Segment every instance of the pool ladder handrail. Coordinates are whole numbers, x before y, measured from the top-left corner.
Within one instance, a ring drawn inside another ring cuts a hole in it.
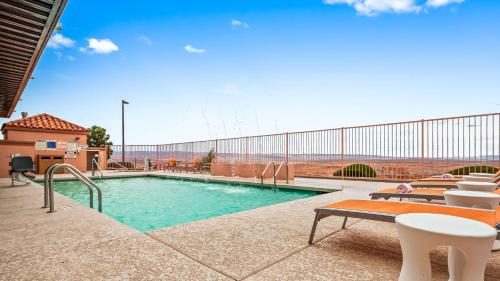
[[[109,160],[107,161],[113,163],[122,168],[126,171],[128,171],[128,168],[116,161],[112,159],[107,159]],[[108,164],[108,170],[109,168],[109,163]],[[120,171],[119,168],[118,171]]]
[[[276,181],[275,177],[276,171],[276,166],[274,162],[275,161],[269,161],[261,174],[261,185],[263,188],[264,184],[264,177],[267,171],[271,165],[272,163],[273,170],[273,174],[274,186],[276,186]]]
[[[275,168],[274,181],[274,188],[276,188],[276,179],[279,173],[283,166],[285,166],[286,170],[286,184],[290,183],[289,182],[288,177],[288,165],[287,161],[282,161],[278,167],[277,171]]]
[[[100,173],[97,173],[97,175],[99,179],[102,179],[103,175],[103,172],[98,163],[95,157],[92,157],[91,165],[92,167],[92,176],[94,176],[96,171],[96,170]],[[95,169],[96,168],[98,169]]]
[[[98,211],[102,213],[102,194],[101,190],[91,179],[87,177],[71,164],[64,163],[60,164],[55,164],[51,166],[45,171],[44,178],[44,206],[41,208],[49,208],[48,214],[55,212],[54,201],[53,176],[54,172],[61,168],[65,168],[82,183],[87,186],[88,190],[89,190],[90,200],[89,204],[90,208],[93,208],[93,189],[96,189],[98,196]]]

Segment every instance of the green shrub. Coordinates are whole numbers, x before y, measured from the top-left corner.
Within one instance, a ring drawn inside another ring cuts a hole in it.
[[[133,169],[134,168],[134,164],[130,162],[110,162],[112,163],[108,163],[108,168],[112,168],[117,169],[124,168],[121,166],[123,166],[129,169]]]
[[[448,172],[449,173],[453,175],[468,175],[471,173],[488,173],[492,174],[496,173],[499,169],[491,166],[487,166],[484,165],[480,166],[469,166],[458,168]]]
[[[342,169],[343,171],[344,176],[355,177],[366,177],[373,178],[377,176],[375,169],[368,165],[364,164],[352,164],[350,165],[345,167],[334,172],[332,176],[342,176]]]
[[[214,148],[213,148],[211,149],[210,150],[207,155],[202,158],[202,164],[211,163],[214,158],[215,160],[216,154],[214,150]]]

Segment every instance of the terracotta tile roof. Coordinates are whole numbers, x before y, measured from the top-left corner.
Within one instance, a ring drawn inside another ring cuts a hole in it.
[[[84,133],[88,132],[88,129],[83,127],[67,121],[45,113],[42,113],[24,118],[7,122],[2,125],[2,131],[7,128],[15,128],[32,129],[41,130],[62,131],[79,132]]]

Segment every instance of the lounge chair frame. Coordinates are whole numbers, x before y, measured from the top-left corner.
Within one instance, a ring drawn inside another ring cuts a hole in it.
[[[330,216],[334,216],[345,217],[342,226],[342,230],[346,229],[346,226],[348,218],[353,218],[364,219],[383,222],[395,223],[395,219],[397,215],[393,214],[373,212],[361,211],[348,209],[332,208],[319,208],[315,209],[316,213],[309,239],[309,244],[313,244],[313,242],[318,222],[322,219]],[[496,240],[500,240],[500,224],[496,224],[497,236]]]
[[[425,194],[409,193],[387,192],[374,192],[369,194],[370,195],[372,200],[383,199],[387,200],[391,198],[399,198],[400,200],[405,199],[423,199],[428,201],[437,200],[444,200],[444,196],[443,195],[431,194]]]

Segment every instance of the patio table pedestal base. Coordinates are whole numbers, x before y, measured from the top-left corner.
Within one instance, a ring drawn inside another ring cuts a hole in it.
[[[396,216],[396,225],[399,235],[403,256],[403,263],[399,281],[431,281],[431,266],[429,254],[432,249],[438,246],[449,245],[450,249],[448,256],[448,264],[450,276],[449,281],[467,281],[472,280],[479,281],[483,280],[487,261],[490,255],[490,250],[496,236],[496,230],[488,225],[477,221],[446,215],[415,213]]]

